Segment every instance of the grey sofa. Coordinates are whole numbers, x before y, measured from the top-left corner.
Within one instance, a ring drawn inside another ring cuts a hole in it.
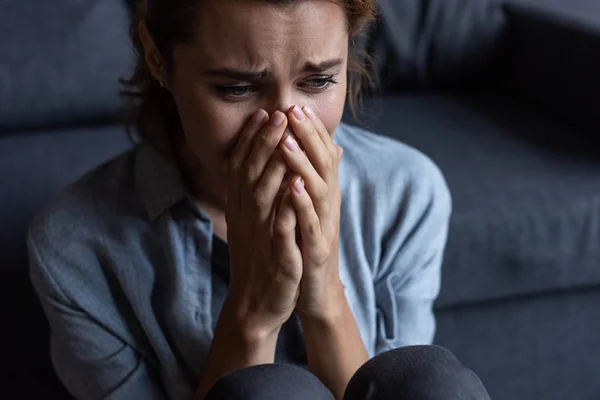
[[[443,272],[443,289],[436,307],[438,322],[437,343],[446,346],[481,376],[493,399],[591,400],[600,398],[598,339],[600,335],[600,102],[600,3],[596,1],[565,0],[561,1],[407,0],[380,0],[381,18],[360,45],[376,58],[383,93],[368,100],[358,123],[413,145],[434,159],[445,174],[453,196],[454,208]],[[1,366],[0,391],[2,398],[69,399],[53,374],[49,357],[46,322],[28,281],[24,237],[32,216],[64,186],[90,168],[131,146],[119,121],[120,109],[117,79],[129,71],[132,51],[127,40],[128,9],[122,0],[50,1],[0,3],[0,276]]]

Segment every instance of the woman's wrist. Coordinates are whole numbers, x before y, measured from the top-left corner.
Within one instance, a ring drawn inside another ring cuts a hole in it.
[[[211,345],[203,376],[198,388],[196,398],[198,400],[203,399],[217,381],[225,375],[234,371],[252,366],[273,363],[279,329],[271,329],[252,327],[239,313],[235,306],[226,300],[222,308]]]
[[[274,356],[276,344],[279,333],[281,327],[277,324],[259,323],[252,320],[246,313],[241,313],[235,304],[228,297],[225,301],[221,311],[215,333],[221,333],[228,338],[229,343],[234,345],[251,359],[256,359],[256,364],[264,364],[274,362]]]
[[[326,290],[322,300],[309,310],[298,310],[298,314],[304,331],[314,329],[322,330],[334,328],[336,324],[343,316],[344,311],[349,308],[342,283],[338,280],[333,284],[329,285]]]
[[[342,287],[341,282],[338,287],[330,292],[326,305],[320,313],[300,316],[306,345],[309,368],[332,392],[337,400],[342,398],[347,384],[358,368],[368,359],[368,355],[360,336],[359,331]]]

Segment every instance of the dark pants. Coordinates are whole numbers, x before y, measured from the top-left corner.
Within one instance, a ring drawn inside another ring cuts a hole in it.
[[[366,363],[358,370],[349,383],[344,396],[345,400],[490,400],[489,396],[480,379],[470,370],[462,365],[450,351],[438,346],[412,346],[392,350],[375,357]],[[271,364],[252,367],[232,372],[220,379],[204,400],[333,400],[332,394],[313,374],[299,367],[282,364]]]

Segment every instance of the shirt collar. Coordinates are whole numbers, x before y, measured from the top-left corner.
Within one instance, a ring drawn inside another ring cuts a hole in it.
[[[187,188],[180,171],[178,167],[173,159],[160,153],[148,144],[142,144],[137,150],[135,161],[135,181],[136,187],[146,210],[152,221],[156,220],[161,214],[183,200],[189,198]]]

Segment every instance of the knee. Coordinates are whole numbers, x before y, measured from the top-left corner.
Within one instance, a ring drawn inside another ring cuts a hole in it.
[[[319,400],[333,400],[332,394],[321,382],[318,378],[309,372],[297,366],[282,364],[265,364],[242,369],[229,373],[220,379],[208,393],[204,400],[248,400],[275,399],[298,400],[312,399]]]
[[[489,396],[479,378],[470,370],[461,364],[459,360],[447,349],[437,346],[410,346],[389,351],[381,354],[372,359],[359,369],[348,385],[346,400],[363,399],[394,399],[399,398],[411,400],[447,399],[460,400],[489,400]]]

